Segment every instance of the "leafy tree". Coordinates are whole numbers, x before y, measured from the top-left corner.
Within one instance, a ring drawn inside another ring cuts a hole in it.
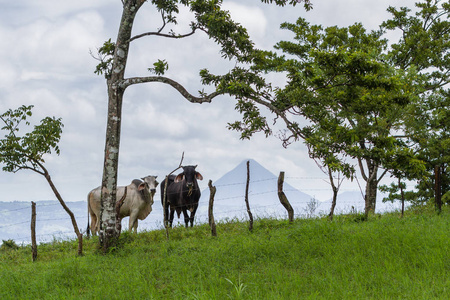
[[[421,75],[417,83],[418,89],[421,93],[419,98],[410,106],[405,117],[405,129],[408,145],[413,149],[420,159],[426,162],[427,177],[416,176],[418,183],[415,201],[424,201],[441,196],[450,190],[450,176],[449,172],[450,154],[450,110],[450,92],[448,88],[450,69],[450,23],[448,19],[450,12],[450,5],[449,1],[427,0],[416,3],[417,10],[414,14],[407,6],[399,9],[390,6],[388,10],[392,15],[391,19],[383,23],[383,28],[390,30],[399,30],[402,34],[398,42],[392,45],[391,62],[401,69],[415,68]],[[440,195],[435,195],[434,186],[435,169],[442,173],[441,180],[442,186]]]
[[[116,41],[108,40],[99,50],[99,58],[100,62],[95,72],[100,74],[104,74],[107,80],[108,94],[108,116],[105,149],[105,155],[102,186],[102,205],[100,222],[100,243],[105,251],[114,245],[118,234],[115,228],[115,213],[114,208],[116,199],[117,171],[119,153],[122,103],[125,90],[132,85],[145,83],[156,82],[167,84],[178,90],[183,97],[190,102],[195,103],[209,102],[218,95],[227,92],[217,90],[209,94],[202,92],[197,96],[192,95],[182,85],[170,78],[163,76],[168,67],[169,62],[158,60],[149,70],[155,76],[149,76],[125,78],[125,71],[131,42],[142,38],[155,36],[173,39],[180,39],[187,38],[200,31],[206,33],[208,37],[221,47],[221,54],[223,58],[233,60],[238,64],[250,63],[254,58],[254,48],[245,28],[232,20],[228,12],[221,9],[222,0],[154,0],[150,1],[140,0],[122,0],[123,10]],[[138,12],[144,4],[152,5],[161,15],[162,26],[154,32],[145,32],[132,37],[132,27]],[[172,24],[176,24],[180,6],[188,7],[195,17],[195,21],[189,25],[189,30],[185,33],[176,33],[168,27]],[[292,0],[262,0],[266,3],[274,2],[278,5],[295,4],[302,1]],[[309,0],[303,0],[306,9],[311,7]]]
[[[16,173],[20,170],[30,170],[40,175],[44,176],[59,202],[70,216],[74,230],[78,238],[78,254],[82,255],[82,235],[78,228],[74,215],[66,205],[54,184],[48,171],[44,165],[45,161],[44,156],[53,152],[59,155],[60,151],[58,145],[61,135],[63,125],[60,118],[51,117],[47,117],[42,120],[39,125],[34,126],[33,130],[21,136],[18,135],[19,131],[23,122],[29,127],[30,123],[27,119],[32,116],[32,110],[33,106],[26,106],[24,105],[14,110],[10,109],[0,115],[0,119],[4,125],[1,130],[6,132],[4,138],[0,140],[0,163],[4,164],[3,171]]]
[[[378,171],[388,159],[387,152],[394,151],[402,145],[394,134],[400,127],[404,109],[415,95],[411,83],[415,78],[414,72],[409,73],[395,68],[387,62],[386,53],[387,41],[382,38],[382,31],[367,32],[361,24],[355,24],[346,28],[332,27],[324,28],[318,25],[311,25],[301,17],[295,24],[285,23],[281,27],[295,33],[295,42],[281,41],[275,47],[285,55],[278,55],[274,53],[261,53],[252,70],[253,78],[241,71],[245,76],[238,74],[239,86],[228,84],[224,89],[242,89],[241,98],[237,108],[243,113],[243,120],[229,125],[231,128],[241,131],[243,138],[247,138],[257,131],[263,131],[267,134],[271,134],[270,127],[260,112],[259,105],[267,107],[285,123],[286,131],[282,138],[284,146],[303,138],[312,157],[320,160],[334,171],[341,171],[347,178],[354,175],[353,165],[344,160],[347,156],[356,160],[360,172],[366,183],[365,214],[375,210],[377,185],[387,170]],[[287,84],[283,87],[271,88],[265,81],[262,72],[286,72]],[[220,78],[209,76],[210,83],[223,87],[227,84]]]

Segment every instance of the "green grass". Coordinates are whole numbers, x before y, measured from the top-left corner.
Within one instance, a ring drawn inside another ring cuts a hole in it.
[[[167,241],[164,230],[131,234],[125,231],[121,237],[121,245],[108,255],[102,255],[97,249],[98,240],[94,238],[84,242],[85,256],[76,257],[77,241],[57,241],[39,246],[37,262],[31,262],[31,247],[0,250],[0,299],[447,299],[450,292],[450,213],[447,209],[439,215],[427,213],[416,214],[410,211],[402,220],[397,214],[376,215],[363,222],[359,215],[349,215],[337,216],[333,222],[322,219],[297,219],[292,225],[283,220],[260,219],[255,221],[253,232],[249,232],[246,222],[231,221],[218,224],[218,237],[212,238],[206,225],[189,228],[173,228]]]

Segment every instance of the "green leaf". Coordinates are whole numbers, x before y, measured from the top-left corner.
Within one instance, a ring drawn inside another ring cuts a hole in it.
[[[154,68],[148,68],[148,72],[149,71],[159,76],[164,75],[164,74],[168,69],[168,63],[164,60],[157,59],[159,60],[153,64],[154,66]]]

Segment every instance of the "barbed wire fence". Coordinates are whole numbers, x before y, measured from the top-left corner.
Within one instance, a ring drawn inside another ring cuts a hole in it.
[[[315,196],[309,196],[317,192],[329,192],[329,199],[332,195],[331,188],[327,185],[325,177],[285,177],[288,187],[283,189],[290,203],[294,209],[294,218],[305,218],[328,213],[330,203],[318,201]],[[59,202],[55,201],[35,201],[37,206],[37,213],[36,224],[39,229],[36,237],[39,243],[57,240],[64,240],[76,237],[68,217],[64,215],[64,211]],[[21,207],[9,209],[0,209],[0,239],[7,240],[12,239],[17,243],[26,244],[30,243],[31,202],[3,202],[13,204]],[[277,178],[269,178],[250,181],[250,186],[257,186],[263,184],[266,188],[261,191],[252,189],[249,194],[251,210],[257,218],[266,217],[270,218],[287,219],[287,212],[278,199]],[[225,191],[225,194],[230,195],[229,191],[245,187],[246,181],[240,182],[215,185],[217,192],[214,202],[214,217],[217,222],[236,219],[245,221],[248,216],[244,200],[244,193],[228,196],[220,196],[220,191]],[[160,201],[160,196],[158,192],[154,198],[153,210],[145,220],[139,221],[138,231],[163,229],[163,211]],[[74,211],[79,228],[86,228],[88,221],[87,202],[85,200],[65,203]],[[195,219],[196,224],[208,223],[208,208],[209,190],[207,186],[199,185],[203,196],[199,204]],[[360,211],[361,208],[355,208],[355,201],[341,201],[337,198],[340,209],[336,213],[346,213],[352,211]],[[300,190],[307,195],[308,199],[296,199],[290,197],[289,192],[297,192]],[[174,226],[184,226],[184,220],[174,219]],[[12,216],[17,216],[17,222],[5,223],[5,220],[10,220]],[[299,186],[305,185],[299,188],[292,188],[289,182]],[[313,212],[307,203],[316,205]],[[355,189],[344,189],[339,192],[355,191]],[[321,181],[322,186],[310,182],[314,181]],[[363,208],[364,202],[361,195],[360,203]],[[259,203],[258,199],[265,199],[264,203]],[[392,204],[391,210],[397,209]],[[16,234],[8,234],[8,232],[16,232]]]

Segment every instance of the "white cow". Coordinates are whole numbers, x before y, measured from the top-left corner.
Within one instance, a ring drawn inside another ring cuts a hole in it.
[[[154,202],[153,197],[155,193],[158,183],[156,180],[157,176],[147,176],[141,179],[144,181],[136,179],[132,181],[132,183],[127,186],[127,193],[120,210],[119,218],[121,218],[129,216],[129,232],[133,229],[137,233],[138,219],[143,220],[149,215],[152,210],[152,206]],[[91,226],[92,234],[95,235],[99,231],[101,203],[101,187],[97,187],[88,193],[88,211],[92,220],[91,221]],[[125,186],[117,187],[117,193],[116,198],[118,202],[124,194]]]

